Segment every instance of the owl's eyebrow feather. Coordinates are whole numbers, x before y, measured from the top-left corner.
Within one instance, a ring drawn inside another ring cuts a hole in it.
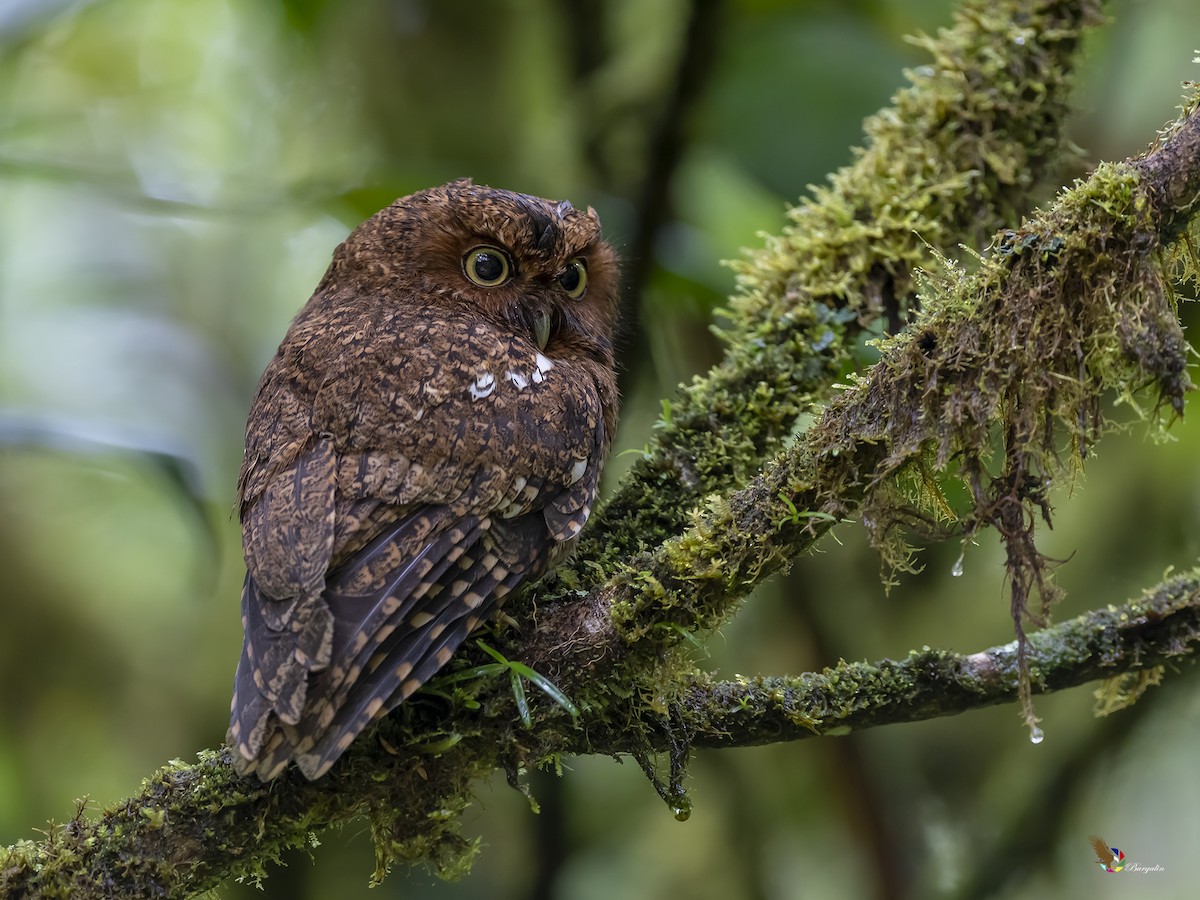
[[[552,256],[555,249],[560,241],[562,232],[560,228],[552,221],[547,221],[537,241],[537,247],[539,251],[547,256]]]
[[[551,212],[547,211],[545,202],[521,195],[518,202],[522,213],[528,218],[530,230],[535,238],[533,242],[537,252],[550,259],[555,256],[565,237],[563,216],[573,208],[566,202],[560,202]]]

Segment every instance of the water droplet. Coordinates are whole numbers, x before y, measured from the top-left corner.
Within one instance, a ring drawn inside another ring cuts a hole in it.
[[[691,810],[690,806],[679,806],[672,809],[674,816],[677,821],[684,822],[690,818]]]
[[[954,577],[959,577],[963,575],[964,568],[963,566],[965,551],[963,552],[955,562],[950,573]]]
[[[1040,744],[1044,739],[1044,731],[1035,725],[1030,728],[1029,740],[1034,744]]]

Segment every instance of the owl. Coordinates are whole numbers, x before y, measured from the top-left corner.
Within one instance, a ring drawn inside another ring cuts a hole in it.
[[[454,651],[513,591],[543,575],[566,556],[588,519],[616,424],[617,402],[613,344],[618,302],[618,261],[593,210],[459,181],[401,198],[359,226],[334,252],[332,263],[261,376],[249,415],[237,496],[247,571],[242,597],[244,642],[235,681],[228,741],[236,770],[270,781],[293,760],[309,780],[322,776],[365,728],[406,700],[447,663]]]

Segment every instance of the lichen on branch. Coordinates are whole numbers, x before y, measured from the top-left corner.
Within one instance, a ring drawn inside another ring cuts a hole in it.
[[[478,847],[458,834],[458,816],[470,802],[470,780],[498,764],[496,740],[477,734],[437,753],[398,755],[386,740],[359,741],[326,778],[310,783],[293,772],[270,786],[236,776],[225,753],[203,752],[196,763],[173,762],[146,779],[137,795],[90,816],[84,803],[67,824],[50,826],[44,839],[0,849],[0,896],[56,898],[161,897],[185,896],[211,888],[233,874],[255,880],[284,848],[308,846],[318,831],[366,812],[376,838],[380,876],[394,860],[430,860],[448,878],[463,873]],[[701,675],[676,685],[678,721],[649,716],[643,736],[655,750],[667,750],[678,728],[686,728],[693,746],[726,748],[800,739],[947,715],[1012,700],[1017,682],[1015,645],[1011,644],[964,655],[922,649],[900,660],[840,664],[825,671],[798,676],[714,681]],[[1115,683],[1123,673],[1145,676],[1194,652],[1200,637],[1200,569],[1170,579],[1127,604],[1107,605],[1032,636],[1031,666],[1037,690],[1051,691],[1105,677]],[[556,752],[630,752],[630,734],[618,717],[597,716],[584,728],[558,739]]]
[[[695,747],[723,747],[796,740],[942,716],[1012,701],[1019,693],[1021,663],[1016,642],[968,654],[926,649],[911,651],[904,659],[870,662],[842,662],[823,671],[794,677],[740,678],[728,682],[702,679],[682,692]],[[1096,693],[1101,702],[1112,704],[1126,682],[1155,681],[1164,664],[1177,665],[1182,658],[1193,654],[1200,639],[1200,569],[1172,577],[1125,604],[1102,606],[1030,636],[1028,661],[1037,693],[1059,690],[1103,678],[1107,686]]]
[[[592,593],[595,622],[571,627],[599,635],[607,629],[611,648],[602,658],[636,658],[635,669],[677,644],[685,634],[708,631],[728,620],[751,588],[813,544],[833,523],[856,515],[893,568],[906,565],[908,536],[913,528],[968,536],[983,527],[996,527],[1007,543],[1018,636],[1033,593],[1054,598],[1046,561],[1033,544],[1034,523],[1050,516],[1048,490],[1085,457],[1088,449],[1110,425],[1102,412],[1104,399],[1114,396],[1132,405],[1148,394],[1151,406],[1176,416],[1191,385],[1185,370],[1190,349],[1178,324],[1172,280],[1182,273],[1163,251],[1162,237],[1176,238],[1182,207],[1196,211],[1195,174],[1200,147],[1200,117],[1189,107],[1180,127],[1139,161],[1102,166],[1016,230],[1004,233],[972,274],[946,262],[923,279],[923,311],[907,329],[881,344],[881,359],[831,402],[809,430],[747,485],[696,514],[692,527]],[[958,479],[966,486],[967,507],[956,511],[943,494],[938,478]],[[1167,200],[1161,185],[1170,177],[1174,185]],[[1177,167],[1162,167],[1163,156],[1176,160]]]
[[[575,561],[562,571],[564,585],[589,584],[609,575],[634,552],[680,534],[689,524],[689,513],[706,495],[742,486],[789,437],[799,416],[828,393],[862,334],[899,326],[914,303],[914,270],[932,263],[935,253],[955,253],[960,243],[975,245],[1028,207],[1030,193],[1059,161],[1075,62],[1083,32],[1102,21],[1097,0],[968,0],[957,10],[953,27],[913,41],[930,54],[930,62],[906,74],[911,84],[865,123],[866,142],[852,162],[790,212],[788,227],[737,263],[738,284],[720,332],[726,340],[725,359],[711,371],[681,388],[639,460],[584,534]]]

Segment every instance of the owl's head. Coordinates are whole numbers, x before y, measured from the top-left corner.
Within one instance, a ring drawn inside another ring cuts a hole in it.
[[[619,269],[616,253],[601,237],[599,220],[594,210],[579,211],[570,204],[475,184],[467,178],[402,197],[357,228],[337,251],[332,271],[361,278],[393,301],[462,309],[471,315],[482,315],[510,328],[527,328],[541,350],[564,343],[585,344],[610,356],[618,309]]]

